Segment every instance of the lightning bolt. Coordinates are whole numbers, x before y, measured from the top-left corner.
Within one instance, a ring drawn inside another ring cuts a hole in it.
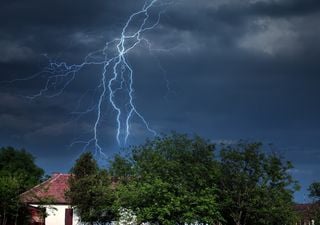
[[[104,47],[86,55],[82,63],[69,65],[65,62],[57,62],[48,58],[48,65],[40,72],[28,77],[9,81],[11,82],[28,81],[45,77],[45,85],[35,94],[27,97],[28,99],[33,100],[40,97],[46,97],[51,98],[59,96],[64,92],[67,87],[77,79],[78,73],[87,66],[91,65],[102,66],[103,69],[100,76],[98,84],[94,92],[98,93],[97,98],[92,105],[82,112],[76,112],[80,116],[89,113],[96,112],[95,119],[93,125],[91,139],[84,141],[78,139],[71,144],[82,144],[85,151],[92,146],[94,146],[96,154],[104,155],[101,144],[99,140],[101,136],[99,130],[104,113],[104,104],[106,100],[111,106],[116,115],[116,139],[119,146],[126,145],[131,132],[131,121],[134,116],[140,119],[147,131],[154,135],[158,134],[149,124],[142,114],[137,108],[134,101],[134,70],[128,60],[128,54],[143,42],[150,48],[152,44],[142,35],[146,32],[152,30],[159,24],[162,13],[165,11],[166,7],[173,3],[156,0],[146,0],[142,8],[131,15],[122,28],[120,36],[106,43]],[[162,7],[161,11],[157,12],[156,19],[152,19],[151,13],[155,7]],[[125,103],[122,102],[125,98]]]

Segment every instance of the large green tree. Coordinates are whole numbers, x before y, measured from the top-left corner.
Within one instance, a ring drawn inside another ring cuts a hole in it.
[[[80,217],[82,222],[85,222],[91,224],[97,224],[110,222],[115,220],[115,213],[113,213],[114,199],[114,192],[112,188],[111,178],[106,170],[99,169],[96,161],[93,157],[91,153],[88,152],[81,155],[71,170],[72,175],[69,181],[70,187],[66,194],[66,195],[70,200],[76,211]]]
[[[149,141],[143,145],[130,148],[132,152],[132,157],[128,159],[117,156],[112,165],[112,171],[115,171],[114,175],[117,176],[117,171],[121,172],[120,177],[124,174],[129,174],[129,179],[125,179],[125,182],[119,181],[116,190],[119,207],[128,208],[135,212],[139,222],[148,222],[156,224],[175,224],[196,223],[213,224],[221,219],[216,199],[217,197],[217,189],[215,185],[217,164],[214,158],[214,146],[209,142],[198,137],[190,138],[186,135],[173,134],[168,136],[159,137]],[[126,171],[118,169],[121,165],[125,165]]]
[[[35,163],[35,158],[29,153],[24,150],[19,150],[12,147],[2,147],[0,150],[0,221],[2,225],[9,224],[16,224],[18,220],[18,214],[22,208],[22,204],[20,203],[19,194],[27,190],[40,182],[42,178],[44,173],[43,169],[39,168]]]
[[[20,182],[20,187],[23,191],[28,189],[39,183],[43,177],[44,173],[44,170],[40,168],[35,164],[35,160],[34,156],[27,152],[23,149],[19,150],[12,147],[4,147],[0,149],[0,172],[2,176],[8,175],[13,176],[19,178]]]
[[[293,210],[293,193],[297,187],[296,183],[289,174],[289,170],[293,167],[290,162],[284,162],[280,157],[275,154],[268,154],[264,153],[261,143],[252,143],[241,142],[231,145],[223,146],[220,155],[221,160],[220,167],[219,190],[220,188],[220,203],[222,207],[222,212],[227,224],[244,225],[248,224],[263,225],[275,225],[292,224],[295,219],[295,214]]]

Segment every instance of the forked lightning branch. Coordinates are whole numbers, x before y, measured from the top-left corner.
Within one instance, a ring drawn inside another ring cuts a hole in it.
[[[83,62],[71,65],[66,62],[58,62],[50,60],[47,66],[41,71],[31,76],[25,78],[9,81],[12,82],[21,82],[45,77],[45,84],[36,94],[26,97],[32,100],[41,97],[46,97],[51,98],[62,95],[67,88],[78,78],[78,73],[87,66],[92,65],[101,66],[102,69],[96,89],[98,93],[95,99],[94,107],[90,107],[81,113],[85,114],[90,112],[95,114],[95,118],[92,126],[91,137],[87,140],[76,140],[74,144],[83,144],[83,149],[94,148],[96,153],[103,154],[102,147],[100,140],[102,136],[101,127],[102,118],[105,113],[104,105],[106,101],[112,108],[115,113],[115,118],[114,122],[116,125],[115,135],[117,142],[120,146],[126,144],[132,129],[131,125],[134,117],[140,121],[151,134],[156,135],[156,131],[152,129],[148,122],[137,108],[134,101],[134,68],[128,63],[128,54],[133,51],[139,45],[143,43],[150,48],[150,43],[144,36],[145,33],[153,29],[159,24],[161,16],[165,9],[170,3],[159,0],[147,0],[140,10],[130,15],[128,19],[122,28],[119,37],[107,42],[103,48],[91,52],[85,56]],[[122,101],[117,100],[121,97]]]

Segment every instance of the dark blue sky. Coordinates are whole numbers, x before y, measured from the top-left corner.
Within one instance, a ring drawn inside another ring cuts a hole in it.
[[[303,202],[307,186],[312,182],[320,179],[320,99],[320,44],[320,2],[316,0],[180,0],[167,7],[155,29],[143,33],[143,37],[149,40],[151,51],[144,42],[128,54],[128,61],[134,70],[134,99],[136,107],[149,123],[150,127],[160,133],[167,133],[173,130],[191,134],[196,133],[215,142],[231,142],[241,139],[258,140],[274,146],[270,151],[277,151],[296,166],[292,173],[302,184],[302,191],[296,194],[296,201]],[[48,58],[72,64],[79,64],[88,53],[104,47],[105,43],[119,37],[122,28],[131,14],[143,7],[143,1],[122,0],[112,1],[108,0],[74,1],[69,0],[41,1],[4,0],[0,2],[0,80],[5,81],[28,77],[42,70],[48,63]],[[102,70],[102,66],[88,66],[79,72],[76,80],[65,89],[63,94],[54,98],[40,97],[30,101],[24,97],[36,94],[45,86],[46,76],[31,80],[9,84],[2,82],[0,90],[0,144],[25,148],[37,157],[37,163],[49,173],[56,171],[68,171],[84,146],[70,144],[75,140],[88,140],[92,134],[92,128],[97,110],[80,117],[76,112],[84,111],[94,102],[101,89],[96,89]],[[99,127],[99,139],[105,153],[111,155],[120,149],[115,139],[116,131],[115,113],[106,98],[104,102],[102,121]],[[128,144],[140,144],[151,135],[138,117],[134,116],[132,120],[131,133]],[[151,14],[155,15],[165,7],[157,5]],[[170,0],[157,0],[166,3]]]

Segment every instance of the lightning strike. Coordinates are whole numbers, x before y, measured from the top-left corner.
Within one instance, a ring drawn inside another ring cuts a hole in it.
[[[97,87],[94,91],[99,93],[93,104],[84,111],[74,112],[80,116],[89,113],[96,112],[92,130],[92,136],[87,140],[75,140],[72,145],[79,144],[83,145],[85,150],[94,145],[95,153],[104,156],[100,140],[101,134],[99,131],[104,113],[104,102],[107,101],[111,106],[116,115],[116,139],[119,146],[125,145],[131,133],[131,121],[134,116],[140,119],[147,131],[154,135],[158,134],[149,124],[142,114],[137,108],[134,101],[134,70],[128,61],[127,55],[143,42],[148,46],[150,51],[151,43],[147,39],[143,37],[144,33],[153,29],[159,24],[161,16],[164,11],[164,9],[156,14],[156,19],[152,20],[150,15],[152,10],[156,7],[160,7],[164,8],[173,3],[158,0],[146,0],[142,8],[138,11],[131,14],[129,18],[124,25],[121,32],[120,37],[116,38],[111,41],[107,42],[103,48],[92,52],[86,55],[82,63],[69,65],[65,62],[56,62],[49,59],[48,65],[41,71],[29,77],[10,81],[10,83],[28,81],[39,78],[46,78],[45,85],[36,94],[26,97],[31,100],[41,97],[53,98],[61,95],[71,83],[75,81],[79,72],[87,66],[92,65],[101,66],[102,70]],[[125,96],[126,102],[124,104],[119,101],[120,96]]]

